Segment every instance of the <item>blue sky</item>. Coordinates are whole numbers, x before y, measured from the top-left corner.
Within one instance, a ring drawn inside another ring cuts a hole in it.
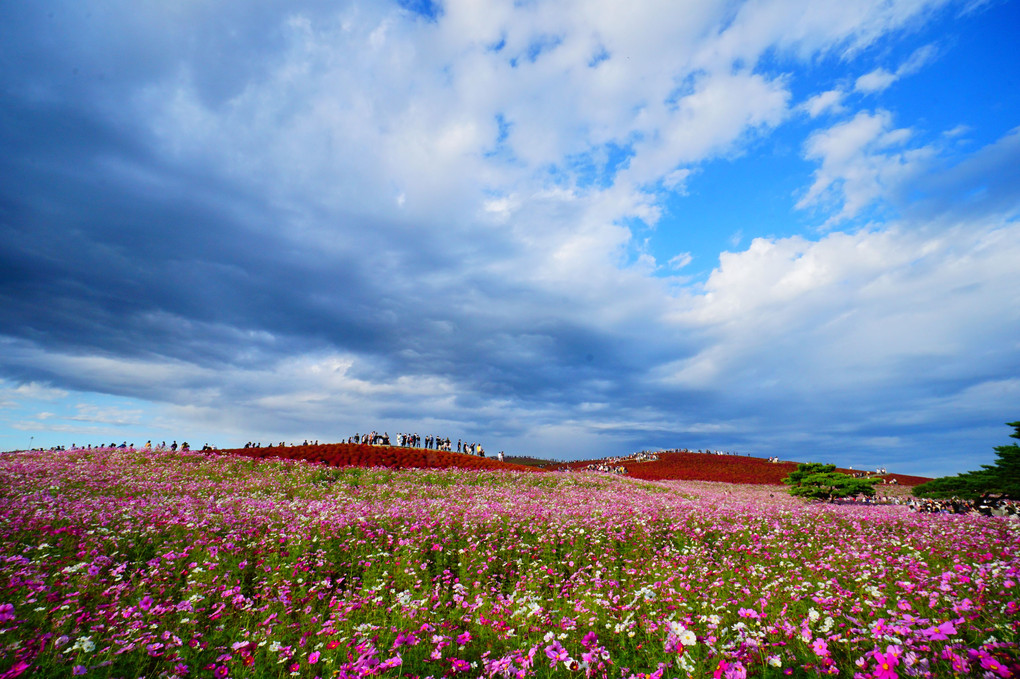
[[[0,8],[0,428],[0,449],[152,439],[238,447],[248,441],[335,441],[365,430],[450,435],[516,454],[582,459],[660,447],[710,448],[932,475],[957,473],[991,461],[1020,411],[1020,65],[1015,57],[1017,2],[762,0],[758,2],[357,2],[287,1],[148,4],[80,1],[7,4]]]

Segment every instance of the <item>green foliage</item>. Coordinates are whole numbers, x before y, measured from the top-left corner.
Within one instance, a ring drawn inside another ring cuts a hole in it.
[[[957,497],[971,499],[994,496],[1017,500],[1020,499],[1020,444],[1012,444],[994,447],[998,459],[994,465],[982,465],[982,469],[963,473],[955,476],[940,477],[914,488],[913,492],[916,497],[941,498]],[[1009,436],[1020,440],[1020,421],[1007,423],[1015,431]]]
[[[818,463],[801,463],[783,482],[790,486],[790,495],[816,500],[829,500],[860,495],[871,496],[875,495],[874,484],[880,480],[855,478],[836,471],[835,465]]]

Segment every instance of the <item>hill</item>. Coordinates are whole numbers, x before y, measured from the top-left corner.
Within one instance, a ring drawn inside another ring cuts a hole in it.
[[[493,458],[484,458],[462,453],[390,446],[339,443],[335,444],[305,445],[300,446],[227,449],[218,452],[253,458],[279,458],[295,460],[305,460],[335,466],[442,469],[454,468],[474,470],[542,471],[534,467],[498,461]]]
[[[650,481],[669,480],[691,480],[763,485],[783,485],[783,479],[796,469],[798,463],[789,461],[771,462],[763,458],[724,454],[685,452],[660,452],[655,454],[656,460],[644,461],[625,458],[611,458],[593,461],[588,460],[565,463],[559,466],[579,470],[601,464],[626,468],[628,476]],[[926,482],[927,478],[900,474],[877,475],[890,481],[895,480],[898,485],[910,487]],[[842,473],[854,474],[850,469],[839,469]]]

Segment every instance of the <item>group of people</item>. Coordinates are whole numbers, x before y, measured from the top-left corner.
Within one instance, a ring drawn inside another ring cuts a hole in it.
[[[626,467],[608,464],[609,463],[594,463],[586,465],[583,469],[587,471],[593,471],[597,472],[624,475],[628,473]]]
[[[416,433],[396,433],[393,438],[386,432],[381,433],[374,431],[367,433],[356,433],[347,438],[347,444],[359,444],[383,446],[392,446],[395,437],[397,447],[420,448],[439,451],[453,452],[454,446],[451,438],[432,435],[422,436]],[[486,457],[486,452],[480,443],[458,440],[456,444],[456,452],[482,457]],[[262,442],[248,442],[244,445],[244,449],[264,447]],[[269,443],[267,447],[286,447],[290,444],[281,441],[279,444]],[[319,445],[319,440],[310,441],[306,439],[302,446]],[[504,454],[501,450],[497,456],[500,461],[504,461]]]
[[[80,447],[75,443],[72,443],[70,447],[73,450],[105,450],[116,449],[120,450],[135,449],[135,444],[124,441],[121,443],[112,442],[108,444],[97,444],[94,446],[90,444]],[[179,449],[183,451],[190,451],[190,446],[186,441],[179,445],[175,439],[169,446],[164,441],[154,446],[150,439],[143,447],[144,450],[168,450],[176,451]],[[208,444],[204,444],[202,450],[207,451],[215,449]],[[55,446],[51,450],[66,450],[65,446]]]
[[[862,471],[854,471],[852,466],[849,468],[853,473],[850,475],[854,478],[867,478],[873,475],[884,475],[888,473],[886,468],[882,467],[876,468],[874,472]]]
[[[622,464],[627,463],[652,462],[659,460],[658,453],[647,451],[641,451],[627,456],[620,456],[607,458],[603,460],[586,465],[583,469],[587,471],[592,471],[622,475],[628,474],[628,469]]]
[[[398,447],[417,448],[449,452],[453,452],[453,444],[451,438],[432,435],[422,436],[416,433],[397,433],[395,436]],[[367,434],[356,433],[348,438],[348,443],[388,446],[392,445],[390,436],[388,432],[380,433],[374,431]],[[482,457],[486,457],[486,452],[480,443],[468,442],[458,439],[456,446],[456,452]],[[502,462],[503,455],[502,450],[499,454],[499,458]]]
[[[1020,518],[1020,501],[996,498],[973,500],[954,497],[945,499],[919,498],[911,498],[908,505],[911,510],[923,513],[952,514],[981,514],[987,516],[1000,516],[1016,518]]]

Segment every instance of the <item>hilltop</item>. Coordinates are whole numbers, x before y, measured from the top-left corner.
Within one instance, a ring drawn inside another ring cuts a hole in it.
[[[277,458],[315,462],[338,467],[375,467],[398,468],[494,470],[541,472],[537,467],[498,461],[494,458],[480,457],[468,454],[419,448],[362,444],[337,443],[329,444],[290,446],[285,447],[277,446],[254,448],[224,449],[217,452],[253,458]]]
[[[594,461],[586,460],[565,463],[559,466],[577,470],[600,464],[626,468],[628,476],[645,480],[691,480],[760,485],[783,485],[783,479],[797,468],[798,462],[790,461],[771,462],[767,459],[732,454],[702,453],[682,451],[652,453],[654,460],[647,461],[625,458],[608,458]],[[891,473],[870,475],[890,481],[895,480],[898,485],[912,487],[931,480],[925,477]],[[849,469],[837,469],[844,474],[861,473]]]

